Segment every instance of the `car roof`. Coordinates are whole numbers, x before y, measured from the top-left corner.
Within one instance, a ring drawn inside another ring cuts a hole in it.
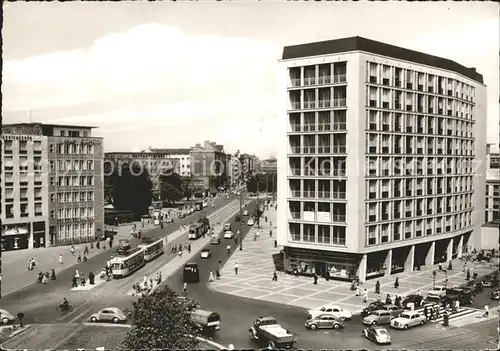
[[[122,311],[118,308],[114,307],[105,307],[107,308],[102,308],[101,311],[104,310],[110,310],[116,312],[120,312]]]
[[[372,325],[371,328],[373,328],[375,330],[382,330],[386,331],[388,330],[384,327],[376,325]]]
[[[319,314],[313,318],[315,319],[326,316],[331,317],[337,318],[337,316],[335,314],[331,313],[323,313]]]
[[[384,307],[389,308],[390,308],[394,307],[399,308],[399,307],[393,304],[385,304]]]
[[[381,309],[380,309],[373,311],[373,313],[389,313],[389,311]]]
[[[418,311],[405,311],[400,314],[403,314],[413,315],[416,314],[420,314],[420,312]]]
[[[343,309],[338,306],[339,305],[329,304],[325,304],[327,305],[323,305],[318,308],[318,309],[325,308],[334,308]]]

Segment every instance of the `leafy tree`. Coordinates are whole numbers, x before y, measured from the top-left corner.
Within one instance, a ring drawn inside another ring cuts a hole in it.
[[[197,349],[198,341],[194,338],[200,335],[200,329],[191,321],[189,306],[182,300],[178,298],[174,291],[167,287],[162,287],[133,303],[133,323],[121,345],[120,350],[168,350]]]
[[[114,204],[114,199],[117,180],[118,176],[118,172],[114,169],[118,166],[116,163],[104,162],[104,200],[110,204]]]
[[[175,201],[181,200],[183,196],[183,179],[176,173],[172,173],[167,175],[160,175],[159,182],[160,180],[160,190],[161,200],[166,200],[171,203],[175,203]]]
[[[256,219],[258,229],[259,227],[260,229],[260,218],[262,217],[263,211],[261,211],[259,207],[257,207],[254,212],[254,216]]]
[[[109,181],[114,182],[113,205],[116,210],[131,210],[136,218],[144,214],[148,213],[148,208],[151,204],[152,198],[152,185],[147,170],[139,165],[135,164],[131,165],[127,164],[123,164],[120,169],[115,169]]]
[[[246,183],[248,192],[265,192],[263,191],[276,192],[277,190],[277,173],[262,173],[251,176]]]
[[[193,192],[194,189],[192,181],[192,177],[184,177],[183,180],[181,190],[183,197],[185,197],[188,199],[189,199],[193,196],[194,190]]]

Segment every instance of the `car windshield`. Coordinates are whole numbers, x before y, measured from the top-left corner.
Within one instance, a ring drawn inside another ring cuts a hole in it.
[[[400,318],[410,319],[410,315],[403,313],[399,315],[399,319]]]

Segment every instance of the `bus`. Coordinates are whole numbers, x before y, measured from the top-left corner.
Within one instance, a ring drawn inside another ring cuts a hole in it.
[[[191,319],[200,330],[205,334],[210,334],[220,329],[220,321],[221,319],[219,314],[214,312],[203,310],[197,309],[191,312]]]
[[[195,240],[199,238],[202,236],[204,228],[203,227],[200,223],[198,223],[190,225],[189,230],[188,239],[191,240]]]
[[[198,201],[194,203],[194,207],[195,211],[201,211],[203,208],[203,201]]]
[[[183,281],[187,283],[198,283],[200,280],[199,269],[199,265],[196,263],[187,263],[184,265],[183,276]]]
[[[128,253],[127,256],[116,257],[112,259],[111,263],[113,278],[120,278],[125,277],[142,268],[145,264],[145,253],[144,248],[138,247]]]
[[[139,245],[144,249],[144,256],[145,262],[149,262],[153,260],[163,254],[164,254],[164,240],[163,238],[151,243]]]

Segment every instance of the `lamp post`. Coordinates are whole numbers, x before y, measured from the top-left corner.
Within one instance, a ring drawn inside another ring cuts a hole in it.
[[[242,212],[242,191],[238,192],[240,193],[240,226],[239,243],[239,249],[240,251],[243,250],[242,243],[243,240],[242,235],[242,219],[243,221]]]
[[[435,287],[435,282],[436,274],[437,274],[435,270],[434,269],[432,273],[433,275],[433,290]]]
[[[448,279],[448,274],[446,270],[445,271],[445,282],[444,280],[445,284],[445,289],[447,289]]]

